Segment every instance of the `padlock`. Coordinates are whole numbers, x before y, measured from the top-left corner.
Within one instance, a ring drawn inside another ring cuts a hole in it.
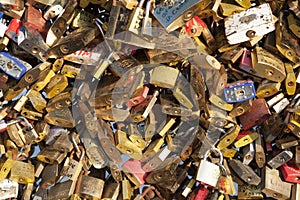
[[[236,174],[244,181],[249,184],[254,185],[259,185],[261,181],[261,178],[254,172],[252,168],[247,165],[243,164],[240,160],[233,159],[229,161],[229,165]]]
[[[254,148],[254,144],[253,142],[248,145],[244,146],[243,151],[243,162],[244,164],[248,164],[249,166],[249,164],[254,158],[254,153],[255,155]]]
[[[210,151],[207,151],[204,156],[203,160],[201,160],[201,162],[197,172],[196,179],[198,181],[213,188],[218,188],[218,184],[221,174],[220,164],[221,166],[223,161],[223,156],[220,150],[215,148],[214,150],[219,153],[220,159],[219,165],[214,164],[206,160]],[[207,176],[208,171],[206,170],[209,170],[209,172],[214,172],[209,174],[213,175],[211,176]]]
[[[67,154],[67,152],[61,152],[54,149],[50,147],[45,147],[47,148],[41,149],[43,150],[39,152],[37,156],[38,160],[39,160],[46,163],[50,164],[54,164],[54,162],[61,163],[66,156]]]
[[[63,10],[63,6],[59,4],[55,4],[57,5],[48,6],[50,7],[45,12],[43,16],[44,19],[47,20],[51,19],[59,15]]]
[[[33,7],[34,6],[28,6],[26,10],[25,17],[25,21],[24,25],[25,25],[32,28],[37,30],[41,33],[45,33],[46,28],[47,29],[46,25],[46,21],[42,16],[42,12],[41,12]]]
[[[19,46],[26,51],[35,57],[42,61],[46,61],[48,59],[48,55],[47,51],[49,48],[43,40],[42,36],[38,31],[31,27],[25,24],[25,25],[21,27],[19,31],[18,42]]]
[[[25,117],[19,116],[18,118],[23,120],[25,122],[25,126],[22,129],[22,130],[24,134],[24,142],[26,145],[30,144],[39,137],[36,131],[33,126]]]
[[[90,176],[83,175],[79,178],[80,180],[80,184],[78,193],[81,198],[91,198],[100,199],[102,196],[102,194],[104,186],[104,181],[100,179]]]
[[[277,113],[273,114],[272,114],[270,118],[263,122],[261,128],[261,132],[264,136],[266,142],[270,142],[272,141],[280,134],[284,127],[282,119],[279,117]]]
[[[230,172],[229,169],[227,162],[225,161],[223,166],[222,164],[221,168],[222,170],[224,175],[221,175],[219,183],[219,191],[223,194],[235,194],[236,192],[236,191],[232,177]]]
[[[239,120],[240,120],[244,130],[246,130],[256,125],[260,125],[263,122],[268,118],[269,118],[271,114],[269,109],[266,103],[265,99],[254,99],[252,103],[252,107],[244,114],[240,116],[239,115]]]
[[[69,135],[65,132],[63,132],[55,141],[52,146],[55,149],[62,152],[69,152],[73,149],[73,145],[71,141],[70,140]]]
[[[5,52],[1,52],[0,55],[1,65],[0,69],[10,76],[18,80],[25,74],[25,72],[31,68],[32,67],[28,68],[29,64],[23,65],[26,63],[24,62],[20,62],[20,60],[19,60]]]
[[[14,164],[14,160],[13,160],[9,158],[5,159],[4,156],[2,159],[1,157],[0,164],[0,179],[1,181],[5,179],[9,173]]]
[[[2,192],[0,196],[0,198],[4,199],[11,198],[16,198],[18,197],[19,185],[17,182],[7,179],[5,179],[0,181],[0,187]]]
[[[276,146],[280,149],[287,149],[298,145],[298,142],[296,137],[294,136],[288,136],[288,137],[280,139],[277,139],[275,142]]]
[[[27,96],[30,101],[35,109],[36,110],[39,112],[43,112],[43,111],[46,107],[47,101],[43,98],[42,94],[34,90],[30,90],[30,92],[28,92]]]
[[[61,71],[62,74],[69,78],[71,78],[84,79],[85,77],[83,72],[78,67],[74,65],[64,64],[64,65]]]
[[[33,143],[37,143],[42,141],[45,140],[48,135],[48,134],[50,131],[50,125],[43,121],[39,123],[35,126],[35,129],[38,135],[38,138],[35,139]]]
[[[242,116],[240,115],[242,115],[250,109],[252,105],[252,100],[248,100],[248,101],[241,102],[236,104],[235,105],[231,112],[228,114],[232,117]]]
[[[235,14],[225,19],[225,33],[228,40],[229,44],[235,44],[247,41],[256,36],[261,36],[266,34],[275,30],[275,22],[273,18],[272,11],[269,4],[263,4],[259,6],[251,8],[247,10]],[[258,18],[257,15],[262,15],[262,18]],[[241,29],[237,27],[244,27]]]
[[[248,81],[239,81],[234,83],[228,84],[226,88],[224,90],[224,94],[226,102],[230,103],[234,103],[246,101],[254,98],[256,94],[253,82],[250,80],[246,80]]]
[[[262,138],[260,134],[259,132],[258,137],[255,141],[255,159],[256,163],[258,166],[260,168],[264,167],[266,160],[265,151],[262,145]]]
[[[286,90],[288,95],[294,95],[296,91],[296,77],[293,70],[293,66],[289,63],[285,63],[285,66],[287,75],[285,81]]]
[[[269,161],[268,160],[268,165],[272,167],[274,169],[278,168],[279,167],[285,163],[292,159],[293,155],[293,153],[292,152],[288,150],[285,150],[281,152],[274,157]]]
[[[197,200],[202,200],[206,199],[209,193],[209,190],[205,187],[204,186],[200,186],[200,187],[196,194],[194,199]]]
[[[277,82],[282,82],[286,76],[286,75],[283,62],[272,54],[264,49],[260,47],[256,47],[254,52],[252,52],[251,56],[252,60],[253,68],[256,73],[257,76],[260,76],[268,79],[269,80]]]
[[[279,171],[275,169],[271,169],[267,167],[265,167],[263,172],[262,175],[262,179],[265,181],[262,181],[262,192],[271,197],[281,199],[289,199],[290,197],[291,188],[291,184],[286,182],[282,181],[279,176]]]
[[[82,164],[85,155],[85,151],[83,147],[79,146],[80,152],[81,150],[81,154],[79,160],[80,161],[78,161],[74,159],[74,155],[75,151],[72,152],[70,157],[69,166],[65,173],[64,171],[63,174],[67,179],[74,181],[76,181],[82,169],[83,165],[83,162]]]
[[[22,184],[34,183],[35,178],[34,175],[34,167],[32,164],[20,161],[15,161],[13,166],[11,169],[10,175],[9,179],[11,180],[19,183]]]
[[[63,12],[61,14],[54,22],[51,26],[47,34],[46,41],[47,45],[52,46],[56,43],[58,39],[62,36],[67,29],[67,25],[68,25],[71,23],[72,19],[74,16],[75,9],[77,5],[77,1],[71,1],[66,4],[66,5]]]
[[[281,54],[292,62],[295,63],[299,62],[299,57],[298,59],[299,54],[299,50],[297,38],[291,33],[289,32],[288,27],[287,21],[287,17],[288,11],[287,13],[283,12],[280,12],[278,18],[279,16],[279,23],[276,24],[276,46],[278,50]]]
[[[98,28],[94,25],[93,27],[81,27],[77,29],[71,33],[67,36],[59,39],[55,45],[50,48],[47,52],[50,58],[58,58],[75,52],[83,48],[84,47],[94,39],[98,36],[99,32]]]
[[[275,112],[279,114],[281,112],[290,104],[290,101],[286,98],[284,98],[282,99],[274,105],[273,106],[273,110],[274,108]]]
[[[197,16],[195,16],[187,22],[186,23],[185,27],[187,34],[188,34],[193,37],[199,37],[201,34],[203,30],[206,26],[205,22],[200,18]]]
[[[177,2],[171,7],[167,6],[157,7],[153,10],[153,15],[168,32],[174,31],[176,29],[184,25],[185,21],[187,21],[191,19],[196,15],[198,14],[201,9],[205,8],[205,3],[200,3],[196,1],[192,1],[190,2]]]
[[[281,83],[280,82],[276,83],[268,81],[263,81],[259,86],[257,89],[256,94],[257,97],[260,98],[266,98],[272,96],[277,93],[279,92],[281,85]]]
[[[66,76],[59,74],[55,74],[51,79],[49,83],[44,90],[44,91],[47,95],[48,98],[52,98],[57,95],[62,91],[68,86],[68,81]]]
[[[140,30],[139,30],[141,26],[142,20],[144,16],[143,3],[144,5],[145,0],[140,0],[138,6],[134,8],[134,9],[131,14],[129,19],[128,22],[126,29],[134,33],[139,34],[140,32]]]
[[[13,124],[9,126],[8,127],[7,131],[9,136],[11,140],[15,142],[18,147],[24,147],[25,145],[25,136],[21,127],[19,124]]]
[[[119,195],[120,187],[120,183],[116,182],[115,181],[112,177],[113,176],[111,176],[107,178],[105,182],[103,191],[102,196],[103,199],[117,199],[117,198]]]
[[[59,164],[55,163],[51,165],[47,164],[49,165],[45,165],[47,166],[43,169],[43,171],[41,175],[42,180],[41,187],[43,188],[47,188],[52,185],[56,183],[57,179],[56,181],[58,174],[58,165]]]
[[[288,162],[284,164],[280,167],[280,171],[282,172],[283,178],[286,182],[293,183],[297,183],[297,185],[300,181],[299,180],[299,172],[300,174],[299,168],[295,165],[296,164],[292,162]]]
[[[22,25],[22,22],[20,20],[16,19],[12,19],[9,24],[7,29],[5,33],[6,36],[10,39],[17,43],[18,43],[18,34],[19,30]]]
[[[133,188],[131,186],[129,181],[125,178],[126,179],[122,180],[122,196],[124,200],[130,200],[132,196],[133,190]]]
[[[39,79],[39,76],[44,72],[42,71],[46,71],[50,69],[51,63],[49,62],[44,62],[40,64],[39,64],[35,67],[27,71],[24,75],[20,80],[17,85],[15,90],[17,90],[25,87],[30,85]],[[41,91],[37,89],[39,88],[34,87],[32,88],[38,91]],[[44,80],[44,77],[43,78]]]
[[[234,144],[235,147],[237,148],[245,146],[249,144],[254,141],[259,137],[257,132],[255,131],[241,131],[236,138],[236,142]]]
[[[256,199],[263,199],[263,196],[260,185],[257,186],[253,185],[246,184],[244,185],[239,185],[238,188],[238,198],[241,199],[247,199],[251,198]]]
[[[75,189],[75,185],[73,181],[69,180],[67,180],[67,181],[59,183],[52,187],[50,189],[47,196],[47,199],[51,200],[62,199],[68,199],[73,193]]]
[[[233,143],[236,138],[238,135],[240,131],[240,127],[241,126],[237,125],[236,126],[231,128],[224,137],[221,138],[219,144],[217,146],[218,149],[222,150],[227,147],[232,143]]]

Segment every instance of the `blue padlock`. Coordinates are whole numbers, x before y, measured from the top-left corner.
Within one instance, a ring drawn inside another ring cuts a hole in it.
[[[256,93],[253,81],[249,80],[243,80],[245,81],[240,81],[229,84],[228,84],[224,90],[225,101],[228,103],[233,103],[242,102],[256,97]]]
[[[26,73],[26,71],[30,69],[32,67],[27,63],[22,63],[22,61],[16,58],[5,52],[0,52],[0,69],[8,75],[18,80]]]

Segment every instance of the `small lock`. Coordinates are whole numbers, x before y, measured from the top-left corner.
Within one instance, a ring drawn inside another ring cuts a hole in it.
[[[85,154],[84,148],[80,146],[79,145],[80,152],[81,150],[81,154],[79,160],[80,161],[75,160],[73,157],[73,156],[75,152],[73,151],[71,155],[70,161],[69,162],[69,166],[67,170],[64,175],[65,175],[65,177],[73,181],[75,181],[78,177],[82,169],[83,165],[83,161]]]
[[[211,163],[212,162],[207,161],[208,153],[209,155],[210,150],[206,151],[206,152],[202,161],[201,162],[197,173],[196,180],[200,182],[213,188],[218,188],[218,185],[221,174],[220,166],[222,165],[223,161],[223,156],[220,150],[216,148],[212,149],[217,152],[220,156],[220,160],[219,165]]]

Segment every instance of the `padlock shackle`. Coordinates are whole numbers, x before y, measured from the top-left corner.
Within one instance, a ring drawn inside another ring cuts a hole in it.
[[[23,120],[26,124],[28,126],[31,128],[33,128],[31,123],[25,118],[26,117],[21,116],[16,117],[21,120],[19,121]]]
[[[139,8],[142,8],[144,4],[145,0],[140,0],[139,4],[138,5]]]
[[[219,154],[220,158],[220,163],[219,161],[218,165],[221,166],[223,162],[223,155],[221,151],[220,150],[220,149],[214,147],[214,148],[211,149],[205,152],[203,160],[207,160],[207,158],[209,154],[211,151],[215,151]]]

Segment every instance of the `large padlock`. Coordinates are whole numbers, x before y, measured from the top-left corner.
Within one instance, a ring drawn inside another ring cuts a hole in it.
[[[219,165],[215,164],[214,164],[211,162],[207,161],[208,155],[210,152],[210,150],[207,151],[204,156],[203,160],[201,160],[201,162],[197,172],[196,180],[200,182],[213,188],[217,188],[221,174],[220,164],[221,166],[223,162],[223,156],[220,150],[216,148],[212,149],[217,152],[219,154],[220,158],[220,160]]]

